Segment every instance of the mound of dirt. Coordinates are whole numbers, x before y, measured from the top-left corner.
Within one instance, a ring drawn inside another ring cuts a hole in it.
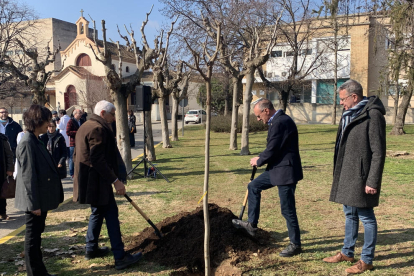
[[[200,207],[191,212],[180,213],[172,217],[167,218],[155,226],[164,234],[162,239],[158,238],[151,227],[146,228],[143,232],[138,235],[126,238],[126,243],[131,243],[128,247],[128,251],[134,253],[139,251],[143,252],[146,260],[174,269],[185,267],[191,272],[204,272],[204,220],[202,207]],[[247,261],[254,256],[268,255],[276,250],[272,245],[272,239],[270,233],[263,230],[259,229],[254,239],[247,237],[247,235],[232,226],[232,219],[237,218],[228,208],[222,208],[215,204],[209,204],[210,223],[211,227],[210,232],[210,262],[212,267],[217,267],[225,260],[230,260],[230,264],[234,266],[238,263],[243,261]]]

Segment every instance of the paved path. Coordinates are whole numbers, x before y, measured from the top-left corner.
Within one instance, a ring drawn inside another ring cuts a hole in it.
[[[0,220],[0,240],[4,238],[10,234],[10,233],[24,225],[24,212],[18,210],[14,208],[14,199],[7,199],[7,214],[12,218],[6,221]],[[132,158],[136,158],[138,156],[143,153],[143,124],[138,122],[137,127],[137,132],[135,136],[136,143],[135,148],[131,149]],[[65,200],[72,198],[73,182],[69,177],[62,180],[63,187],[64,191],[64,196]],[[156,145],[161,142],[161,125],[160,121],[155,121],[157,122],[153,122],[153,128],[154,144]],[[171,123],[169,120],[169,130],[171,136]],[[181,121],[179,121],[178,127],[181,128]],[[181,137],[181,129],[179,135]]]

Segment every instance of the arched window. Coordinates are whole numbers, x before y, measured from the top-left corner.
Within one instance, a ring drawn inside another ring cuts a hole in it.
[[[129,67],[127,65],[125,70],[127,74],[128,72],[129,74]]]
[[[82,53],[84,54],[79,55],[76,62],[76,66],[91,66],[91,61],[90,57],[86,54]]]

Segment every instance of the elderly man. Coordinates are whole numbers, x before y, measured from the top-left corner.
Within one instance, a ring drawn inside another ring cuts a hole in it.
[[[377,95],[367,98],[363,96],[362,86],[356,80],[349,80],[339,87],[340,102],[344,110],[338,130],[335,149],[333,182],[330,197],[330,201],[342,204],[345,217],[345,235],[344,244],[341,251],[334,256],[322,260],[329,263],[336,263],[346,261],[353,262],[355,245],[358,236],[359,220],[364,224],[364,244],[362,249],[361,258],[356,264],[345,271],[349,274],[357,274],[373,269],[373,260],[377,237],[377,223],[373,208],[378,206],[381,187],[382,176],[386,154],[385,109]]]
[[[78,130],[82,123],[80,119],[81,119],[82,115],[82,111],[79,109],[75,109],[73,112],[73,118],[68,121],[66,128],[66,133],[69,138],[70,142],[69,146],[69,156],[68,160],[69,164],[69,172],[72,179],[73,179],[74,171],[73,153],[75,148],[76,143],[75,142],[75,138]]]
[[[266,99],[261,99],[254,107],[254,113],[257,118],[257,120],[269,125],[266,149],[256,157],[252,158],[250,161],[251,166],[260,166],[267,164],[266,170],[258,177],[248,184],[248,221],[243,221],[236,219],[233,220],[233,225],[237,228],[245,230],[249,235],[254,236],[257,228],[260,212],[261,191],[277,186],[279,194],[281,209],[282,214],[286,220],[290,242],[287,248],[279,254],[283,257],[291,257],[302,252],[301,245],[299,224],[296,213],[295,202],[295,191],[297,182],[303,178],[301,161],[298,144],[298,133],[297,128],[293,120],[281,110],[276,111],[270,101]]]
[[[105,219],[108,232],[115,261],[115,268],[119,270],[127,267],[136,262],[142,257],[141,252],[133,255],[124,252],[124,245],[122,241],[118,216],[118,208],[114,197],[112,185],[114,185],[117,195],[124,195],[126,191],[124,184],[119,180],[118,163],[118,159],[119,153],[114,135],[109,125],[115,120],[115,108],[113,104],[106,101],[101,101],[96,104],[94,114],[90,115],[90,119],[83,124],[79,129],[75,139],[76,143],[75,156],[74,154],[75,166],[73,200],[78,201],[82,204],[91,204],[91,212],[86,238],[86,250],[85,259],[89,259],[99,257],[106,255],[110,250],[106,247],[98,248],[98,241],[104,217]]]

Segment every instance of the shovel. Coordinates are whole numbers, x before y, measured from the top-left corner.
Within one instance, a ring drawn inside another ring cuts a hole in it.
[[[156,234],[159,238],[162,238],[162,234],[159,230],[153,223],[146,215],[137,205],[135,202],[133,202],[131,198],[126,194],[124,196],[133,206],[142,216],[154,229]]]
[[[240,214],[239,215],[238,219],[241,220],[242,220],[242,219],[245,209],[247,203],[248,195],[248,190],[247,190],[245,195],[243,203]],[[257,170],[257,167],[255,166],[253,166],[252,172],[250,180],[250,183],[254,178],[255,174]]]

